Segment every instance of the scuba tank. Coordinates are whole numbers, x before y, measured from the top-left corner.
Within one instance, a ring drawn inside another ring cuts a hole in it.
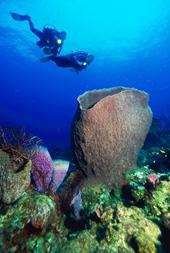
[[[46,46],[53,47],[56,42],[56,37],[58,37],[58,33],[54,26],[50,25],[45,25],[43,29],[43,33],[44,37],[43,42],[45,45]]]

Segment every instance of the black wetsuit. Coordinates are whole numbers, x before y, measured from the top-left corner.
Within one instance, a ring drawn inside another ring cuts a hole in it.
[[[63,56],[49,56],[49,59],[53,61],[57,64],[57,66],[68,68],[72,68],[78,71],[79,71],[86,68],[88,64],[86,61],[87,59],[88,54],[83,52],[77,52],[79,53],[74,53]]]
[[[48,47],[52,49],[52,52],[55,56],[55,54],[60,53],[61,50],[63,45],[63,42],[60,43],[62,44],[57,44],[56,42],[56,38],[60,38],[60,32],[59,32],[56,30],[47,28],[42,31],[44,32],[42,32],[34,27],[33,23],[32,22],[31,19],[27,20],[29,24],[30,30],[41,40],[37,42],[37,44],[40,48],[44,47]]]

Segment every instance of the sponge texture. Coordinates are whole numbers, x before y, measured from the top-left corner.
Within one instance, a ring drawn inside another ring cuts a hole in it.
[[[77,166],[88,180],[88,182],[99,183],[110,183],[117,186],[121,184],[125,172],[135,167],[139,151],[143,145],[145,139],[151,124],[152,118],[152,113],[150,108],[148,105],[148,93],[131,88],[121,87],[114,87],[116,88],[89,91],[78,97],[78,108],[73,121],[72,130],[72,143],[74,160]]]

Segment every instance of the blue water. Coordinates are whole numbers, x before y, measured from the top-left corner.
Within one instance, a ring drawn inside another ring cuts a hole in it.
[[[89,89],[103,88],[122,85],[144,90],[150,94],[150,104],[156,117],[170,117],[170,104],[169,99],[170,87],[170,0],[107,0],[103,1],[93,0],[23,0],[11,1],[0,1],[0,124],[17,125],[24,126],[27,130],[42,138],[45,145],[51,148],[65,149],[69,146],[71,121],[76,109],[76,100],[77,96]],[[67,39],[63,47],[62,54],[70,53],[71,51],[84,50],[95,56],[95,60],[87,69],[78,74],[67,69],[57,68],[53,62],[43,63],[38,60],[44,55],[36,45],[37,37],[30,32],[27,22],[15,22],[9,15],[9,11],[30,15],[36,27],[41,30],[45,24],[52,24],[60,31],[64,29],[67,33]]]

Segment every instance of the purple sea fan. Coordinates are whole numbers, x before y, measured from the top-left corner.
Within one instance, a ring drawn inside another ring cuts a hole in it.
[[[53,162],[51,157],[49,153],[47,148],[42,146],[40,146],[35,149],[36,150],[31,150],[29,151],[30,155],[30,159],[32,160],[32,167],[31,172],[33,181],[36,188],[39,192],[45,192],[47,191],[52,178],[53,172]]]

